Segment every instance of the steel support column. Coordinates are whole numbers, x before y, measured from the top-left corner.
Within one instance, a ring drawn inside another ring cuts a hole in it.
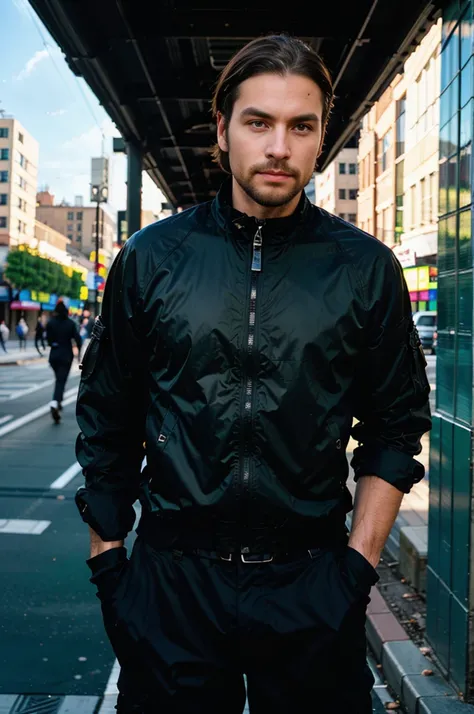
[[[141,228],[141,200],[142,178],[142,156],[141,151],[136,145],[129,142],[127,146],[127,217],[128,235],[130,236]]]

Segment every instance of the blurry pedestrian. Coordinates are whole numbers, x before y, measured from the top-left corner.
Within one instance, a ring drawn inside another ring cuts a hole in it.
[[[7,352],[6,345],[7,342],[9,338],[9,329],[6,324],[5,320],[1,320],[0,325],[0,344],[4,351],[5,352]]]
[[[27,340],[27,334],[29,330],[26,322],[23,316],[19,321],[16,327],[16,333],[19,340],[19,350],[26,350]]]
[[[56,305],[53,315],[46,327],[47,341],[51,348],[49,356],[49,362],[55,374],[56,379],[53,398],[49,405],[54,422],[59,423],[61,418],[62,403],[65,387],[74,357],[72,342],[76,343],[78,356],[81,348],[81,339],[76,324],[69,316],[67,306],[60,300]]]
[[[41,314],[38,318],[35,330],[35,347],[40,355],[42,357],[46,349],[45,340],[45,316]],[[42,348],[43,352],[40,351],[38,344],[41,343]]]

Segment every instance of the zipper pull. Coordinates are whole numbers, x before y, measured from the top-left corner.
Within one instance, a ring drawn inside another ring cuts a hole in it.
[[[263,242],[262,229],[262,225],[258,225],[253,241],[252,266],[250,270],[260,272],[262,268],[262,246]]]

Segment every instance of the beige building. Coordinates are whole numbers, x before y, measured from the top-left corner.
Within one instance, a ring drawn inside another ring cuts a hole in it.
[[[358,184],[357,148],[344,147],[332,163],[321,173],[315,175],[315,201],[318,206],[354,224],[357,224],[357,206]]]
[[[39,144],[24,128],[15,118],[0,117],[0,270],[3,265],[10,246],[16,246],[34,237],[34,229],[39,151]]]
[[[440,61],[441,21],[433,26],[417,48],[405,62],[404,73],[397,76],[381,97],[363,118],[358,153],[360,184],[358,207],[359,226],[389,245],[405,266],[414,265],[417,258],[433,263],[437,250],[438,141],[439,137],[438,107],[440,84]]]
[[[71,245],[82,252],[85,256],[90,256],[91,251],[95,250],[96,228],[96,207],[58,205],[54,205],[54,197],[46,191],[38,192],[36,214],[38,220],[66,236],[71,241]],[[113,247],[116,240],[116,222],[101,205],[99,211],[99,235],[101,236],[100,247],[111,262],[113,255]]]

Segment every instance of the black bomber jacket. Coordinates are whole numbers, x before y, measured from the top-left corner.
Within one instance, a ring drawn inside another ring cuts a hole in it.
[[[431,428],[426,363],[412,318],[410,300],[400,265],[390,249],[375,238],[310,203],[304,194],[293,217],[260,221],[237,212],[230,205],[230,183],[226,183],[215,199],[144,228],[127,241],[113,264],[105,290],[102,315],[96,323],[84,360],[77,404],[78,436],[76,452],[86,480],[75,496],[83,519],[106,541],[123,539],[135,522],[134,503],[138,497],[146,513],[210,518],[256,526],[268,520],[276,524],[290,520],[306,528],[337,508],[352,510],[352,499],[346,484],[349,472],[346,449],[351,434],[358,443],[351,462],[356,476],[375,475],[405,493],[424,476],[424,467],[412,457],[421,452],[420,437]]]

